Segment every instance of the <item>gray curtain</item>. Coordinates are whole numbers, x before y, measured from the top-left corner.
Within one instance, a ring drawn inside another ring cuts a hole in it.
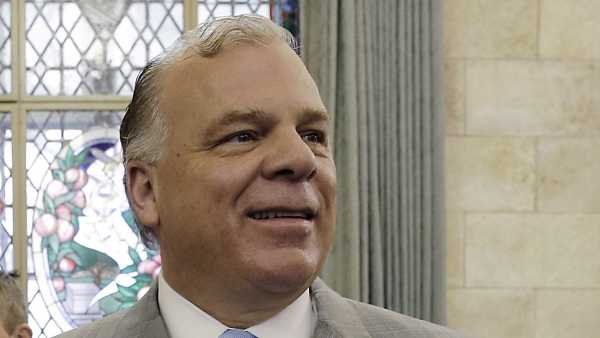
[[[301,2],[301,39],[305,62],[316,80],[325,103],[334,118],[334,151],[337,167],[338,187],[337,238],[322,275],[329,285],[345,296],[367,302],[441,324],[445,324],[445,237],[443,195],[443,151],[441,79],[441,24],[439,0],[305,0]]]

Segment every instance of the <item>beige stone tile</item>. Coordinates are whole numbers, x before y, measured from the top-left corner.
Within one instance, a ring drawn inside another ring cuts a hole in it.
[[[597,254],[600,243],[600,215],[568,214],[468,214],[466,218],[465,241],[465,259],[466,285],[470,287],[579,287],[600,287],[600,261]]]
[[[533,338],[535,334],[535,296],[534,291],[526,290],[484,290],[450,289],[448,293],[448,326],[462,332],[469,337],[492,338]]]
[[[448,212],[446,220],[447,228],[447,285],[450,287],[460,287],[464,286],[464,214],[460,212]]]
[[[446,137],[446,192],[447,210],[452,211],[466,210],[471,211],[499,211],[534,210],[534,185],[535,181],[534,164],[534,140],[527,138],[498,138],[476,137]]]
[[[582,288],[589,287],[600,287],[600,261],[599,257],[600,247],[600,215],[596,214],[565,214],[561,215],[549,215],[542,217],[539,221],[535,219],[531,221],[540,222],[544,228],[543,232],[544,250],[544,263],[545,277],[543,281],[546,286],[553,287],[563,287],[567,288],[574,287]]]
[[[600,2],[596,0],[554,0],[550,1],[541,1],[542,5],[541,11],[540,22],[541,31],[540,36],[540,56],[547,58],[580,59],[585,59],[600,58],[600,45],[598,42],[598,36],[600,36]]]
[[[599,68],[594,63],[572,63],[553,61],[513,61],[469,61],[466,66],[466,116],[467,134],[476,135],[600,135],[600,85]]]
[[[543,250],[544,242],[539,238],[541,226],[535,225],[527,225],[527,219],[523,216],[512,214],[468,214],[466,219],[465,240],[465,256],[466,286],[471,287],[518,287],[539,286],[544,277],[544,261]]]
[[[442,0],[443,12],[443,51],[445,57],[465,57],[465,16],[466,0]]]
[[[538,0],[467,0],[466,13],[466,25],[465,32],[466,36],[465,51],[467,57],[478,58],[504,58],[508,57],[519,58],[533,58],[537,56],[537,34]]]
[[[600,322],[599,318],[600,310],[600,290],[543,290],[538,291],[536,304],[537,310],[537,338],[598,338],[600,330]]]
[[[600,180],[598,176],[600,172],[600,137],[594,138],[570,139],[566,138],[540,138],[538,153],[539,181],[537,189],[538,206],[540,211],[563,212],[589,212],[593,213],[600,212]]]
[[[464,135],[465,113],[465,64],[464,60],[458,59],[448,59],[444,61],[444,106],[446,114],[446,135]]]

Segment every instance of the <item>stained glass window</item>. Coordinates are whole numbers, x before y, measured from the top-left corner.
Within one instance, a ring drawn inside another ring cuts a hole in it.
[[[283,27],[290,31],[298,41],[300,40],[299,23],[299,5],[298,0],[271,0],[271,19],[278,24]]]
[[[126,95],[132,93],[136,77],[148,60],[165,50],[183,31],[183,0],[98,0],[76,1],[52,0],[27,0],[25,18],[26,34],[26,90],[29,95],[76,95],[107,94]]]
[[[269,0],[248,0],[244,1],[234,0],[198,0],[198,19],[200,23],[216,17],[246,14],[255,14],[267,17],[270,17],[270,11]]]
[[[157,253],[146,249],[141,242],[122,185],[123,171],[118,130],[123,113],[111,111],[38,111],[27,114],[27,207],[29,242],[29,298],[30,324],[38,337],[51,336],[71,329],[132,305],[144,294],[160,270],[160,258]]]
[[[12,84],[11,81],[12,70],[11,65],[11,53],[12,49],[11,42],[11,5],[10,0],[0,0],[0,95],[10,93]]]
[[[298,0],[198,0],[198,19],[200,23],[217,17],[246,14],[252,14],[270,17],[273,21],[289,30],[299,40],[299,7]]]
[[[12,271],[14,268],[13,245],[13,195],[12,172],[12,138],[10,114],[6,112],[0,112],[0,209],[0,268],[7,271]]]

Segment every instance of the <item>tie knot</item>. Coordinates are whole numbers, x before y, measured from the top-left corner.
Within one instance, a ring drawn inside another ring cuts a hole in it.
[[[255,336],[251,333],[247,331],[235,329],[227,329],[224,333],[219,336],[219,338],[258,338]]]

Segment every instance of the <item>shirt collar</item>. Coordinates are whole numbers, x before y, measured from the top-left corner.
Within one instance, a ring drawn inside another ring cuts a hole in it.
[[[199,337],[216,338],[228,328],[220,322],[187,300],[171,287],[160,273],[158,280],[158,301],[161,312],[171,338],[180,338],[189,337],[189,332],[203,332]],[[245,329],[260,338],[276,338],[280,337],[299,338],[310,338],[316,325],[317,319],[311,300],[308,289],[291,304],[273,317],[259,324]]]

